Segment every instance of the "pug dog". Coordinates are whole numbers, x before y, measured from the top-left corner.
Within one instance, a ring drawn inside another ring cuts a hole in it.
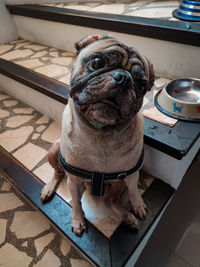
[[[154,85],[154,73],[152,65],[149,60],[142,56],[135,48],[129,47],[109,35],[95,35],[86,37],[75,44],[77,51],[77,60],[72,71],[69,90],[70,98],[64,110],[62,121],[62,131],[61,138],[54,143],[50,149],[48,155],[49,162],[55,170],[52,179],[44,187],[41,193],[41,200],[45,201],[51,197],[55,191],[57,186],[66,173],[68,174],[68,183],[72,198],[72,211],[71,226],[72,230],[78,237],[88,230],[81,204],[81,196],[86,189],[96,196],[100,196],[111,209],[117,214],[132,228],[138,228],[137,216],[143,220],[146,215],[146,206],[138,190],[139,171],[143,162],[143,145],[144,123],[141,110],[144,95]],[[121,197],[126,189],[134,214],[121,206]]]

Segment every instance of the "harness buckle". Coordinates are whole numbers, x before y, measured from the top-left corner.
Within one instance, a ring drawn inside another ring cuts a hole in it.
[[[117,179],[120,180],[125,179],[127,175],[125,172],[123,173],[121,173],[117,175]]]

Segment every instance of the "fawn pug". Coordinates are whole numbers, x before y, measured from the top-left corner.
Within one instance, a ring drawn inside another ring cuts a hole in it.
[[[72,71],[69,91],[70,97],[63,114],[61,138],[54,143],[50,149],[48,155],[49,162],[55,170],[54,175],[51,180],[43,189],[41,193],[41,200],[44,201],[51,197],[61,179],[68,173],[68,183],[72,198],[72,210],[71,227],[76,235],[81,236],[87,228],[81,203],[81,198],[85,189],[90,190],[91,194],[102,197],[106,204],[126,222],[132,228],[138,228],[138,222],[134,214],[122,207],[120,202],[122,193],[127,190],[132,209],[140,218],[144,218],[146,214],[146,207],[139,193],[137,185],[141,166],[143,161],[143,138],[144,128],[143,115],[140,111],[145,93],[154,85],[154,74],[152,64],[135,49],[127,46],[108,35],[102,36],[96,35],[86,37],[75,44],[78,54],[77,60]]]

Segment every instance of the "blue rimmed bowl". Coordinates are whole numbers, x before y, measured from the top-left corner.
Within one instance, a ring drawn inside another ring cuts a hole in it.
[[[165,85],[155,96],[154,103],[158,110],[167,115],[171,117],[183,120],[200,122],[200,80],[196,79],[189,78],[180,79],[174,80]]]
[[[179,19],[190,21],[200,21],[200,2],[185,0],[183,0],[180,4],[178,9],[177,9],[172,12],[173,16]]]

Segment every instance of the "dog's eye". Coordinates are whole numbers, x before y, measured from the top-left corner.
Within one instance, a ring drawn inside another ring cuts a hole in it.
[[[105,65],[105,60],[99,57],[95,57],[97,58],[93,58],[90,62],[90,68],[93,70],[97,70],[103,68]]]

